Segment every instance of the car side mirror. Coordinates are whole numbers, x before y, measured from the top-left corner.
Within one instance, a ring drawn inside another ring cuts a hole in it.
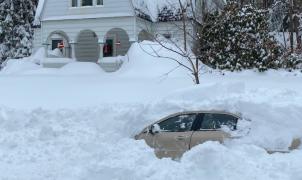
[[[153,124],[150,129],[150,133],[154,135],[155,134],[159,133],[160,131],[160,126],[157,124]]]

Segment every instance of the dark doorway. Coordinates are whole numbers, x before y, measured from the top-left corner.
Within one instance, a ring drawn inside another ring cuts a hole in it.
[[[113,39],[107,39],[105,44],[104,45],[103,49],[104,57],[112,57],[113,55]]]

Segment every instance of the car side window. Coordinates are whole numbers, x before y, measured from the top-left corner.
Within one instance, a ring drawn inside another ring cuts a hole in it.
[[[181,132],[190,131],[193,123],[197,116],[197,114],[186,114],[184,115],[180,115],[169,118],[168,119],[163,121],[157,124],[159,125],[161,131],[166,132]]]
[[[201,126],[200,130],[212,130],[219,129],[223,126],[227,126],[230,130],[236,130],[237,122],[238,118],[231,115],[225,114],[220,114],[206,113],[204,116]]]

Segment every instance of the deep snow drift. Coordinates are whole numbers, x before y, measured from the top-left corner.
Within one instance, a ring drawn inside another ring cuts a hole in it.
[[[174,68],[177,64],[143,55],[139,47],[133,46],[123,67],[119,72],[108,74],[99,69],[97,65],[89,63],[71,63],[60,69],[46,69],[30,62],[18,61],[11,61],[0,74],[0,161],[0,179],[17,180],[37,180],[46,179],[82,180],[117,179],[121,180],[162,179],[172,179],[243,180],[302,180],[302,148],[286,154],[267,154],[264,148],[285,150],[293,138],[301,138],[302,116],[302,77],[300,72],[290,73],[279,71],[273,71],[262,73],[247,71],[240,73],[222,73],[217,72],[202,74],[201,85],[195,86],[190,78],[180,68],[168,75],[164,74]],[[252,121],[241,120],[238,127],[243,137],[235,141],[227,142],[223,145],[213,142],[203,144],[186,153],[179,162],[168,159],[157,159],[150,148],[142,141],[134,141],[133,136],[146,126],[162,117],[174,112],[186,110],[202,110],[213,109],[241,113],[244,118]]]

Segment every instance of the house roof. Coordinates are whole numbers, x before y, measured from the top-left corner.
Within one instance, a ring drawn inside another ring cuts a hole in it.
[[[207,6],[207,9],[211,9],[215,8],[217,9],[219,2],[220,4],[225,2],[225,0],[206,0],[203,2],[203,0],[148,0],[130,0],[128,1],[132,1],[133,6],[136,16],[155,22],[172,21],[176,21],[181,19],[181,13],[180,2],[185,6],[189,5],[191,6],[195,6],[196,2],[203,3],[203,5]],[[40,24],[42,13],[46,0],[39,0],[34,22],[34,25],[40,25]],[[79,15],[75,17],[77,17],[81,19],[84,18],[91,17],[88,15]]]

